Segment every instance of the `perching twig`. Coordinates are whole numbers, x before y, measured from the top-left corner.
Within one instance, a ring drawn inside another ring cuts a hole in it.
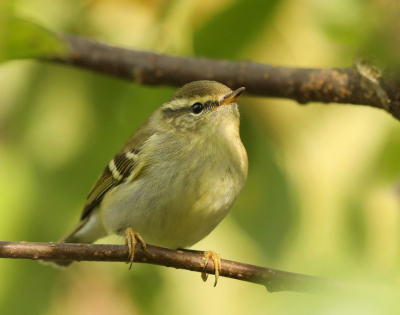
[[[336,280],[293,273],[231,261],[223,259],[220,276],[264,285],[269,292],[287,291],[313,293],[347,293],[356,290],[360,292],[360,288],[351,284],[341,282]],[[54,243],[15,242],[0,241],[0,258],[28,259],[39,260],[105,261],[112,262],[127,262],[128,252],[128,246],[119,245],[82,244]],[[173,250],[147,245],[147,252],[138,244],[135,253],[135,262],[152,264],[199,272],[203,271],[205,262],[203,252],[187,250]],[[205,271],[210,274],[214,274],[214,266],[211,259]]]
[[[87,39],[68,35],[57,35],[59,41],[67,47],[68,52],[58,56],[44,58],[44,60],[88,69],[93,71],[142,84],[155,85],[167,85],[179,87],[188,82],[204,79],[215,80],[225,84],[234,89],[245,86],[246,93],[259,96],[275,97],[293,99],[300,103],[314,102],[331,103],[345,103],[365,105],[383,109],[392,114],[396,119],[400,120],[400,79],[386,74],[375,76],[367,75],[372,72],[368,65],[358,63],[355,67],[347,68],[317,69],[308,69],[288,67],[279,67],[247,61],[228,61],[186,57],[181,57],[112,46]]]

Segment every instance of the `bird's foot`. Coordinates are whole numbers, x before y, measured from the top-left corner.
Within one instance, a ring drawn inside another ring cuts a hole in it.
[[[214,288],[217,284],[218,280],[221,270],[221,260],[220,255],[215,252],[211,251],[208,251],[204,252],[204,258],[206,262],[202,273],[201,276],[204,282],[208,279],[208,275],[205,271],[207,266],[210,259],[211,258],[214,264],[215,273],[215,277]]]
[[[130,263],[129,270],[130,270],[134,261],[135,251],[136,246],[138,242],[140,242],[144,250],[146,250],[146,244],[142,237],[141,237],[139,233],[135,232],[136,231],[132,228],[127,228],[125,232],[126,233],[126,237],[125,244],[128,245],[129,250],[128,259],[129,261],[126,263]]]

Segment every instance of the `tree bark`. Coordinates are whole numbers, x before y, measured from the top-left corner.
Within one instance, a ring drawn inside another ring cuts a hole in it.
[[[215,80],[235,89],[243,86],[246,87],[246,93],[257,96],[285,98],[294,100],[302,104],[310,102],[353,104],[365,105],[383,109],[400,121],[400,81],[399,77],[386,73],[382,73],[373,66],[360,61],[356,62],[354,67],[344,68],[318,69],[309,69],[290,67],[279,67],[247,61],[236,61],[214,60],[202,58],[173,56],[152,52],[116,47],[95,41],[74,36],[58,34],[58,39],[68,47],[68,53],[43,59],[43,60],[87,69],[96,72],[135,82],[139,84],[156,85],[166,85],[180,87],[186,83],[197,80]]]
[[[289,272],[222,259],[222,266],[220,276],[258,284],[264,285],[270,293],[284,291],[311,293],[344,293],[364,291],[367,289],[356,285],[335,280]],[[118,245],[84,244],[19,242],[0,241],[0,258],[26,259],[50,261],[57,260],[88,261],[121,262],[128,262],[128,246]],[[151,264],[199,272],[205,272],[209,274],[214,274],[214,265],[211,259],[205,268],[204,252],[188,250],[174,250],[148,245],[146,251],[138,244],[135,251],[135,262]]]

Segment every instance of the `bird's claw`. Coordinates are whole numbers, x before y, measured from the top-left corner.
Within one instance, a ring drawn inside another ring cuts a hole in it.
[[[210,259],[211,258],[214,264],[215,274],[215,278],[214,287],[217,285],[218,279],[221,272],[221,259],[219,255],[215,252],[211,251],[207,251],[204,253],[205,265],[203,271],[201,275],[202,279],[204,282],[207,281],[208,277],[208,275],[205,271],[208,265],[208,263]]]
[[[126,233],[126,237],[125,244],[128,245],[129,252],[128,257],[128,262],[126,263],[130,263],[129,270],[130,270],[134,261],[135,251],[136,246],[138,242],[139,241],[142,245],[142,246],[146,251],[146,244],[140,234],[135,232],[136,231],[132,228],[127,228],[125,232]]]

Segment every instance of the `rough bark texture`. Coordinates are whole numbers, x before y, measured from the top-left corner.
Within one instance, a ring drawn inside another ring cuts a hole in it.
[[[366,289],[351,284],[325,278],[311,276],[282,271],[274,269],[251,265],[222,259],[222,267],[220,276],[260,284],[266,286],[268,292],[290,291],[312,293],[345,293],[363,290]],[[47,261],[56,260],[91,261],[127,262],[128,252],[128,246],[118,245],[83,244],[51,243],[14,242],[0,241],[0,258],[43,260]],[[147,245],[147,252],[138,244],[135,253],[135,262],[152,264],[200,272],[204,270],[205,261],[203,252],[188,250],[173,250]],[[214,265],[211,259],[205,270],[209,274],[214,274]]]

